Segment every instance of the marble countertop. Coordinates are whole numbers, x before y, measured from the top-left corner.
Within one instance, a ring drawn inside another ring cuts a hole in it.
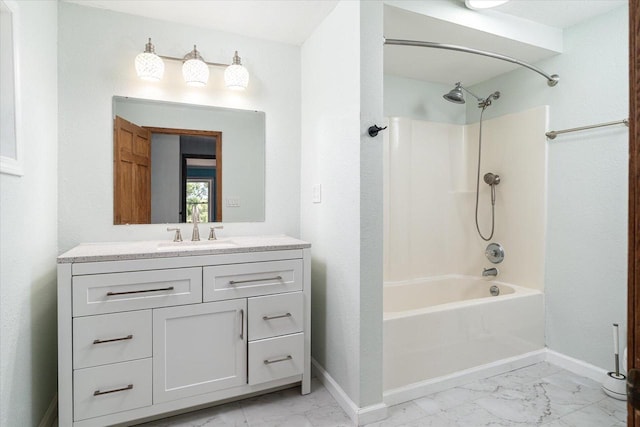
[[[144,259],[204,255],[210,255],[300,249],[312,247],[310,243],[283,235],[269,235],[265,236],[249,236],[227,237],[212,241],[204,240],[197,242],[186,241],[180,242],[173,242],[169,240],[159,241],[105,242],[99,243],[83,243],[60,255],[57,259],[57,263],[72,263],[110,261]]]

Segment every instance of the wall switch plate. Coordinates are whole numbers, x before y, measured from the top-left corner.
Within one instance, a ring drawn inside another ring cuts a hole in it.
[[[312,191],[312,202],[315,203],[321,203],[321,184],[316,184],[318,185],[314,185]]]
[[[240,206],[240,202],[239,198],[226,198],[226,206],[229,207],[238,207]]]

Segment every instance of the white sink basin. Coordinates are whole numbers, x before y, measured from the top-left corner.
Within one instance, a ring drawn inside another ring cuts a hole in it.
[[[157,251],[169,251],[192,250],[220,249],[227,248],[234,248],[239,246],[236,243],[229,239],[220,239],[216,240],[187,241],[177,242],[160,242],[157,247]]]

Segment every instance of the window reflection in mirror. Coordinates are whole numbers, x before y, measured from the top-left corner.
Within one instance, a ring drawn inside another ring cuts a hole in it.
[[[164,102],[122,97],[113,97],[114,127],[114,224],[192,222],[193,207],[198,206],[199,222],[221,222],[264,221],[264,186],[265,116],[262,112]]]

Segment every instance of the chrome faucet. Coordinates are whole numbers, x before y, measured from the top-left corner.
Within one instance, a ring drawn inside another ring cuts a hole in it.
[[[198,206],[194,204],[192,212],[192,219],[194,227],[193,229],[192,236],[192,241],[200,241],[199,231],[198,227],[199,211]]]
[[[494,276],[494,277],[498,275],[498,269],[494,267],[495,268],[484,268],[482,274],[483,277],[490,276]]]
[[[183,241],[180,228],[176,227],[177,228],[167,228],[167,231],[175,231],[173,242],[181,242]]]

